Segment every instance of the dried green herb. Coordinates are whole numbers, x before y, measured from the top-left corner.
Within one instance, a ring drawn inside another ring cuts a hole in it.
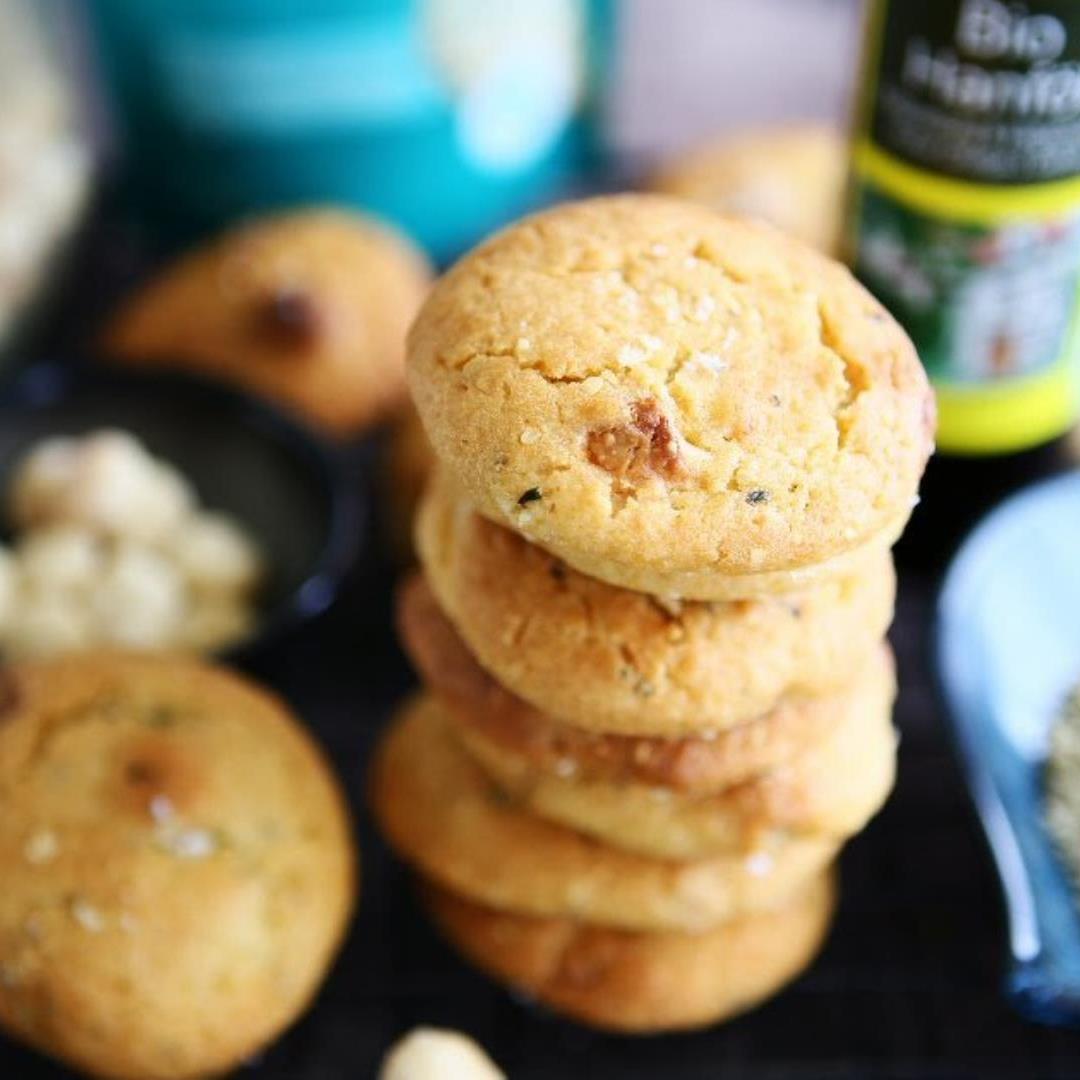
[[[518,506],[525,506],[542,498],[541,490],[537,487],[534,487],[527,490],[521,495],[517,501]]]

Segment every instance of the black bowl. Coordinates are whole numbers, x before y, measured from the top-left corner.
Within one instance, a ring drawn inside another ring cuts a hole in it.
[[[260,593],[258,627],[253,636],[222,655],[242,661],[328,608],[356,556],[366,518],[359,480],[350,477],[343,458],[295,421],[273,407],[241,392],[200,378],[172,372],[138,374],[85,365],[43,363],[25,369],[0,388],[0,490],[16,461],[31,445],[48,436],[84,434],[108,426],[133,433],[155,455],[176,466],[194,486],[204,507],[232,514],[260,545],[268,565],[268,577]]]

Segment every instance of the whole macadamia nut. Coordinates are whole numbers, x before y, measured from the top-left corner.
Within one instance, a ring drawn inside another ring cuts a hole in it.
[[[254,545],[236,523],[226,515],[218,513],[198,513],[189,517],[176,532],[170,545],[170,551],[180,571],[194,588],[209,591],[248,592],[255,587],[261,574],[261,561]]]
[[[505,1076],[472,1039],[456,1031],[422,1027],[413,1030],[396,1044],[384,1059],[378,1080],[505,1080]]]
[[[92,620],[85,602],[72,595],[57,590],[41,591],[30,589],[20,593],[16,611],[6,629],[4,640],[4,653],[9,659],[42,658],[91,648],[95,642]]]
[[[64,438],[44,441],[19,464],[12,485],[11,514],[15,524],[23,528],[57,524],[79,524],[109,536],[154,541],[166,537],[193,507],[192,489],[174,469],[157,463],[131,435],[109,429],[78,440]]]
[[[97,581],[104,567],[105,558],[101,544],[95,534],[84,527],[73,525],[58,525],[25,534],[18,542],[15,553],[24,583],[40,588],[89,590]]]
[[[16,465],[7,490],[8,518],[16,533],[12,550],[0,548],[0,655],[42,657],[106,645],[145,650],[174,649],[215,653],[251,635],[255,626],[254,596],[266,569],[257,545],[230,515],[202,510],[192,485],[174,466],[153,456],[135,437],[124,431],[104,429],[81,437],[60,436],[45,439],[30,448]]]
[[[10,550],[4,547],[0,547],[0,631],[10,624],[17,601],[19,575],[16,562]]]
[[[93,622],[104,642],[135,648],[167,647],[174,639],[183,616],[185,599],[183,583],[174,566],[160,554],[132,544],[120,545],[92,595]]]

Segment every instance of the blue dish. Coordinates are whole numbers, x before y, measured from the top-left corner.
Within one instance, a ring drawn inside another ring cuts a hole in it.
[[[1022,1013],[1044,1022],[1080,1025],[1080,922],[1073,885],[1044,825],[1043,774],[1049,731],[1068,693],[1080,680],[1080,474],[1071,474],[1035,485],[1006,501],[976,528],[951,564],[939,599],[937,655],[942,686],[966,765],[974,800],[996,862],[1006,899],[1012,960],[1006,987]]]

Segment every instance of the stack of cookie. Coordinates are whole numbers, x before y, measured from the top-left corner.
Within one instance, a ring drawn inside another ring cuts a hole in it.
[[[621,196],[558,207],[501,233],[458,264],[439,282],[412,331],[409,359],[413,396],[442,467],[419,510],[417,538],[423,573],[401,593],[402,636],[430,690],[406,707],[383,741],[373,771],[373,803],[390,842],[420,872],[435,920],[466,955],[504,981],[587,1023],[630,1032],[711,1024],[767,996],[807,965],[823,938],[834,900],[830,868],[839,847],[877,811],[892,785],[896,747],[889,717],[895,682],[883,636],[893,612],[894,580],[889,548],[908,518],[932,441],[933,401],[917,357],[900,328],[840,266],[770,229],[657,196]]]

